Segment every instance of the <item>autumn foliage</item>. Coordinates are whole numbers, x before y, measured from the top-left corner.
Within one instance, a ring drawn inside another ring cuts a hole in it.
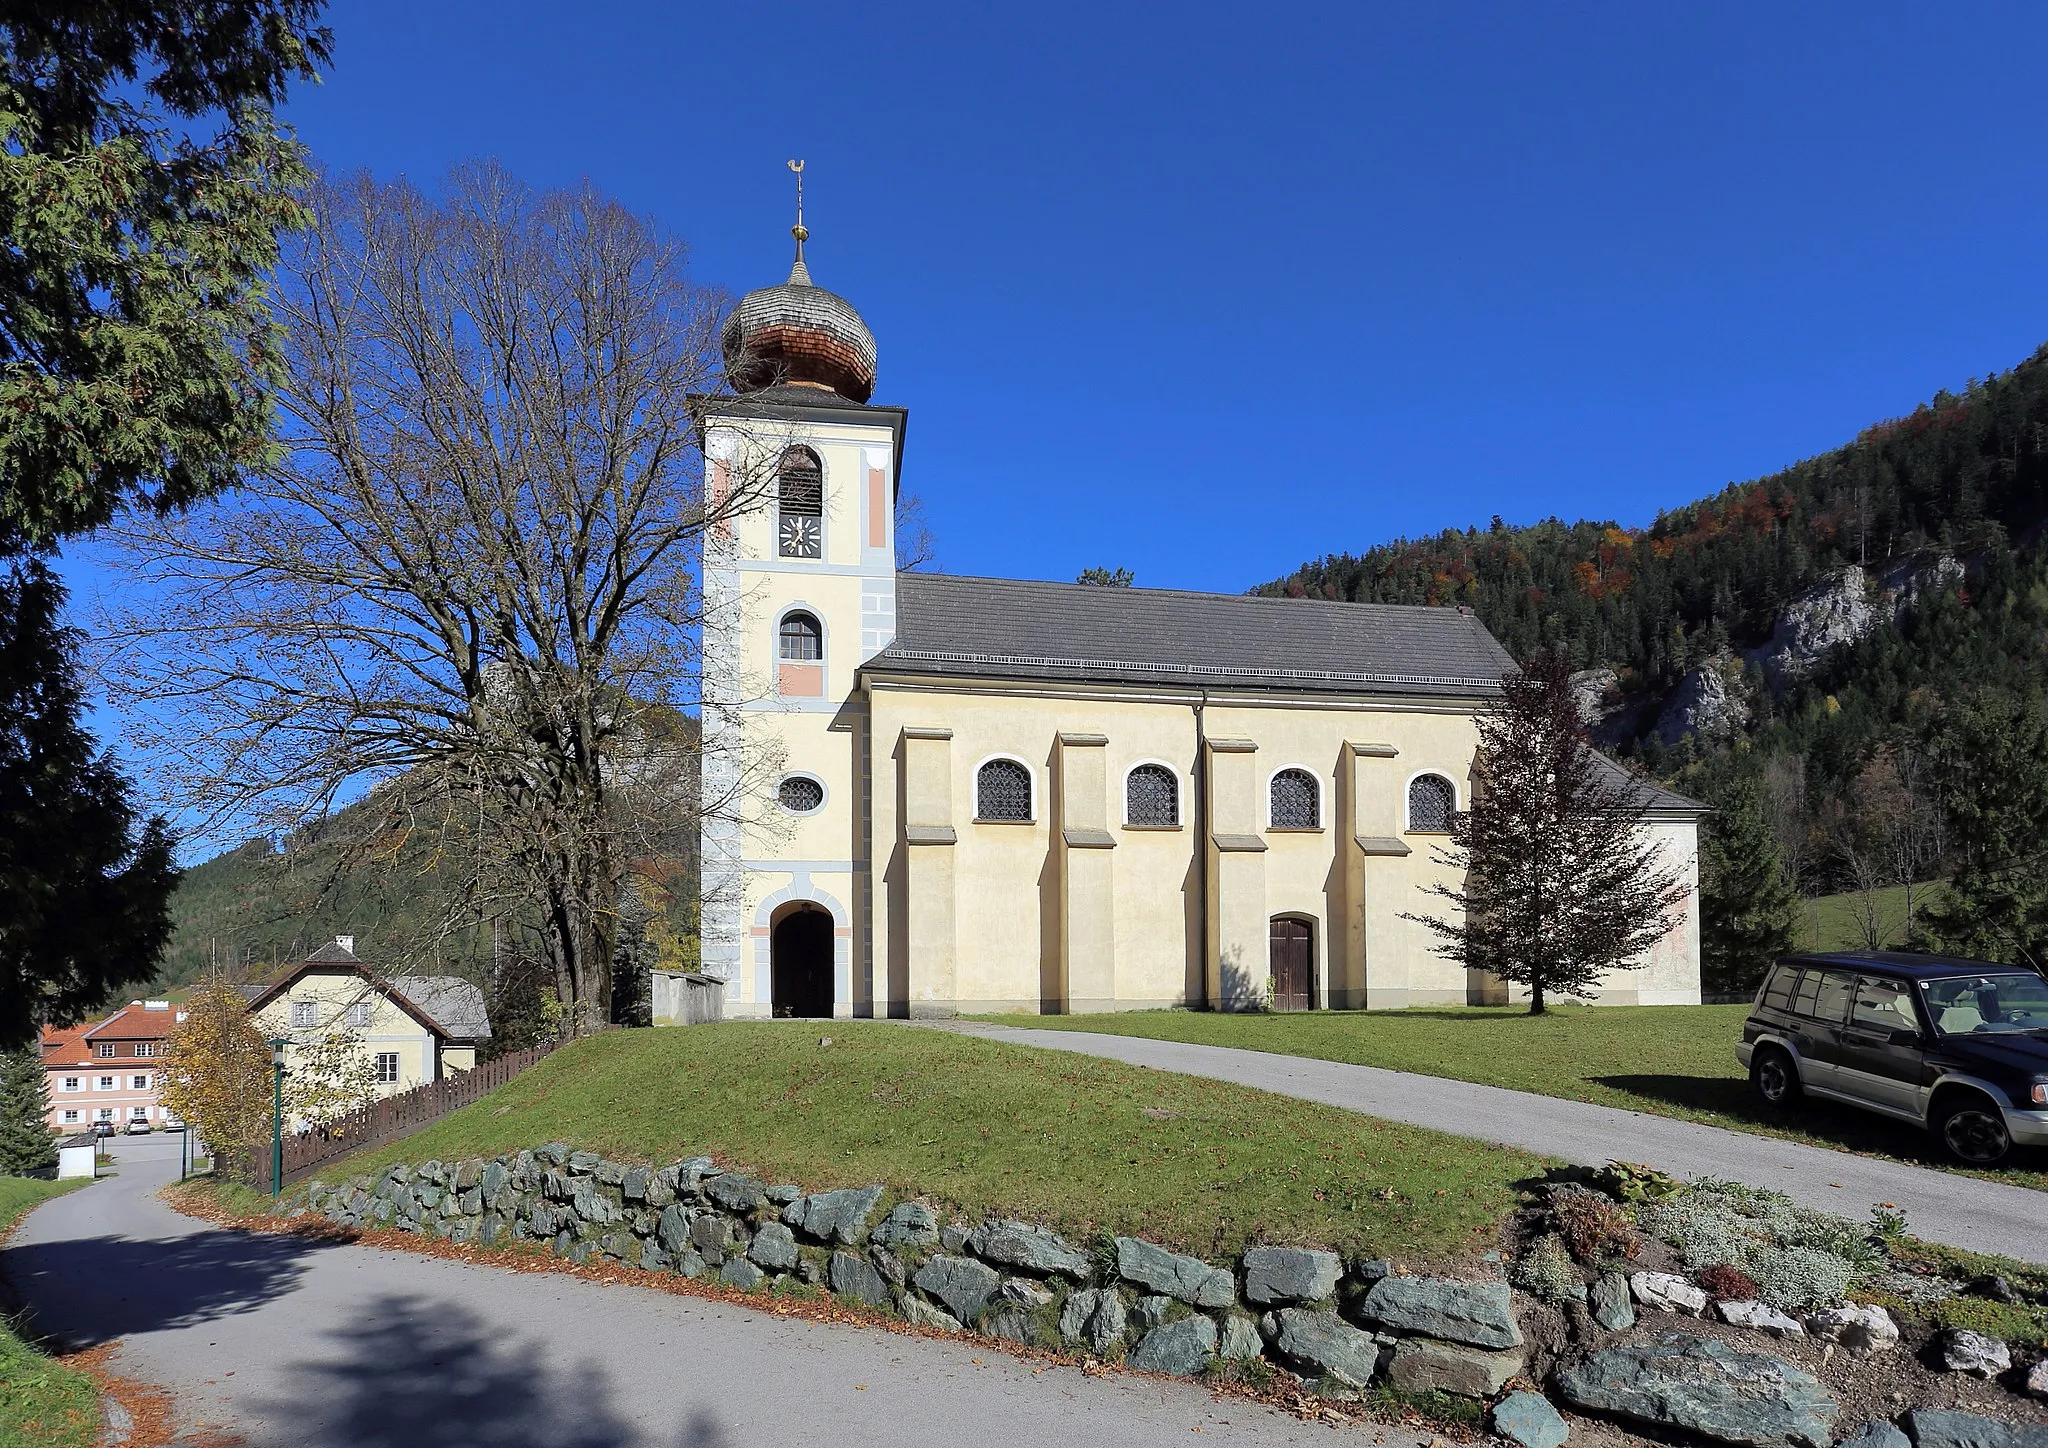
[[[243,994],[224,973],[214,972],[199,981],[185,1007],[185,1018],[167,1038],[161,1102],[201,1138],[214,1155],[216,1173],[246,1176],[259,1151],[267,1150],[272,1129],[274,1083],[269,1046],[256,1029]]]

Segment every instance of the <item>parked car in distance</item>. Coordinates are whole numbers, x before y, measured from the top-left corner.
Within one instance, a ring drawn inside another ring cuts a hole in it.
[[[1848,1104],[1923,1127],[1956,1160],[1978,1167],[2004,1162],[2015,1146],[2048,1145],[2048,979],[2033,971],[1960,958],[1889,952],[1846,952],[1795,956],[1776,963],[1760,990],[1736,1051],[1759,1098],[1772,1110],[1791,1110],[1806,1095]]]
[[[153,1126],[145,1119],[132,1119],[126,1124],[125,1133],[132,1136],[150,1134]]]
[[[114,1122],[103,1120],[92,1123],[91,1131],[94,1136],[100,1138],[107,1138],[116,1135]]]

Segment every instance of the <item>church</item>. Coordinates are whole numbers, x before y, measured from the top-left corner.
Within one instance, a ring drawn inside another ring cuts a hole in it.
[[[1063,1013],[1159,1008],[1348,1009],[1508,1001],[1503,983],[1434,954],[1428,932],[1402,915],[1443,908],[1424,891],[1450,874],[1433,849],[1471,793],[1477,716],[1514,662],[1470,611],[964,577],[898,569],[894,533],[907,412],[874,402],[875,340],[851,304],[810,280],[801,222],[789,281],[745,295],[722,335],[735,395],[705,403],[702,440],[711,499],[758,498],[705,540],[702,971],[725,982],[726,1016],[921,1017],[1004,1011]],[[1640,782],[1658,845],[1693,891],[1645,962],[1606,981],[1602,1002],[1698,1002],[1697,803]]]

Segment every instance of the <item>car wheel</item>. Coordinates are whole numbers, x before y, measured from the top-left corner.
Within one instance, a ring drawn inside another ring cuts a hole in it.
[[[1949,1154],[1965,1164],[1976,1166],[1996,1165],[2011,1153],[2012,1143],[2001,1109],[1988,1097],[1972,1091],[1951,1096],[1941,1107],[1935,1124],[1936,1135]]]
[[[1750,1075],[1753,1088],[1765,1106],[1773,1110],[1788,1110],[1797,1106],[1804,1095],[1796,1063],[1789,1053],[1778,1047],[1759,1048],[1753,1055]]]

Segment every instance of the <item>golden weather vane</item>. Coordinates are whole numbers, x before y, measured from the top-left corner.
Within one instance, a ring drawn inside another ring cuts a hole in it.
[[[786,164],[796,177],[796,223],[792,230],[800,249],[802,243],[807,239],[808,233],[803,223],[803,175],[805,164],[804,159],[790,159]]]

